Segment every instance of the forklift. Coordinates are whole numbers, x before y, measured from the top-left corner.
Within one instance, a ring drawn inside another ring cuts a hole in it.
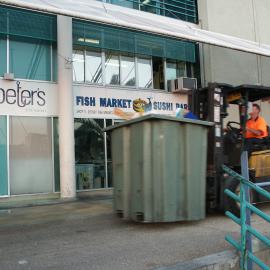
[[[207,87],[193,91],[191,106],[191,110],[202,120],[213,122],[214,126],[210,129],[208,137],[207,170],[207,201],[206,203],[208,211],[215,210],[230,211],[239,217],[240,209],[238,203],[224,194],[226,188],[237,194],[240,193],[240,183],[225,173],[222,169],[223,164],[241,174],[241,168],[240,159],[245,143],[245,139],[243,135],[245,132],[246,122],[248,118],[248,103],[270,99],[270,87],[259,86],[255,85],[242,85],[235,87],[229,84],[213,83],[209,83]],[[253,146],[254,150],[249,159],[249,180],[255,183],[260,183],[269,182],[270,178],[270,137],[265,137],[259,144]],[[228,107],[232,104],[238,105],[239,117],[239,121],[230,121],[226,123],[226,118],[228,115]],[[266,198],[256,194],[250,194],[252,203],[258,203],[265,202]],[[270,191],[270,187],[264,187],[266,190]],[[270,135],[268,130],[268,136]]]

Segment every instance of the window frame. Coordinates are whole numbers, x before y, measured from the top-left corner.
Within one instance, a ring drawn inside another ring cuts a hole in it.
[[[133,54],[122,52],[117,51],[92,48],[91,49],[87,48],[78,47],[77,51],[82,51],[83,49],[84,55],[84,81],[73,81],[74,84],[83,84],[87,85],[108,87],[115,88],[136,90],[157,91],[164,92],[168,92],[167,75],[167,62],[174,62],[176,63],[180,62],[184,63],[185,67],[185,73],[184,77],[188,77],[187,71],[188,67],[186,66],[190,65],[192,67],[189,69],[193,70],[193,64],[188,62],[182,61],[176,59],[162,58],[163,64],[164,88],[165,89],[158,89],[154,88],[153,77],[153,57],[145,55],[137,54]],[[86,81],[86,57],[87,51],[94,52],[100,52],[101,56],[101,62],[102,76],[101,83],[97,83],[88,81]],[[119,84],[112,84],[106,83],[106,71],[105,69],[106,53],[110,52],[113,55],[117,55],[119,60]],[[135,71],[135,86],[130,86],[122,84],[123,73],[122,70],[122,61],[123,57],[129,57],[134,59]],[[151,87],[148,88],[139,86],[139,59],[145,59],[150,60],[151,64],[151,77],[152,81],[151,83]],[[72,49],[75,50],[76,46]],[[193,72],[192,73],[194,76]]]
[[[123,87],[132,88],[130,89],[138,87],[137,86],[137,79],[136,81],[137,74],[136,69],[137,71],[136,66],[136,57],[134,54],[133,56],[126,54],[127,55],[123,54],[120,54],[120,86]],[[122,59],[123,57],[127,57],[135,59],[134,60],[134,69],[135,81],[135,85],[130,86],[128,85],[122,84],[123,73],[122,70]]]
[[[154,89],[153,78],[153,61],[151,55],[150,57],[144,56],[137,56],[137,60],[138,76],[137,74],[138,79],[138,83],[137,87],[138,89],[151,90],[163,91],[165,90],[158,89]],[[150,60],[151,70],[151,87],[148,88],[144,87],[140,87],[139,84],[139,62],[138,60],[141,59],[145,59]]]
[[[41,80],[37,79],[29,78],[16,77],[16,74],[14,74],[15,76],[15,80],[22,80],[31,81],[46,82],[57,83],[57,74],[55,78],[55,72],[57,72],[57,65],[54,64],[58,62],[54,60],[54,51],[55,45],[54,47],[55,42],[51,41],[49,42],[48,40],[49,51],[50,50],[49,55],[50,53],[50,60],[49,58],[50,64],[50,68],[49,66],[50,72],[50,79],[48,80]],[[6,44],[6,50],[5,69],[5,73],[11,73],[10,64],[11,66],[10,59],[10,50],[11,46],[10,45],[11,39],[10,35],[2,35],[6,38],[3,38],[3,39]],[[32,39],[24,37],[26,43],[28,43],[27,41],[34,40],[35,42],[35,39]],[[0,75],[0,78],[4,78],[4,76]]]
[[[83,50],[79,48],[77,49],[73,49],[72,52],[72,64],[73,62],[72,69],[72,79],[74,83],[83,84],[85,83],[85,74],[86,70],[85,65],[85,50]],[[81,55],[82,55],[83,59],[83,80],[81,81],[74,80],[74,63],[76,62],[75,59],[75,55],[79,54],[77,52],[82,52],[82,54],[79,55]]]
[[[121,59],[121,54],[113,51],[107,50],[109,51],[104,51],[105,59],[103,73],[104,71],[105,78],[104,85],[107,86],[117,87],[121,86],[121,64],[120,57]],[[106,70],[106,53],[111,53],[112,56],[117,56],[119,65],[118,67],[119,73],[119,82],[120,83],[116,84],[107,83]]]
[[[104,85],[104,80],[103,75],[104,71],[103,62],[103,51],[101,50],[96,49],[96,51],[94,48],[90,50],[85,49],[84,52],[85,52],[84,55],[84,82],[85,84],[96,85]],[[92,82],[87,80],[87,62],[86,60],[87,56],[87,52],[99,53],[100,54],[101,70],[101,81],[100,83]]]

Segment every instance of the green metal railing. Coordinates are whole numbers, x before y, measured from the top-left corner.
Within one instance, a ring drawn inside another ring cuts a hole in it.
[[[227,235],[225,239],[240,252],[240,260],[241,270],[251,270],[254,263],[258,265],[261,269],[266,270],[270,270],[270,267],[268,266],[252,253],[252,246],[251,235],[262,241],[266,246],[270,247],[270,239],[268,238],[251,226],[250,217],[251,211],[266,221],[270,223],[270,216],[266,214],[250,203],[250,189],[257,192],[265,197],[270,200],[270,193],[261,187],[259,186],[269,186],[270,183],[256,184],[249,181],[248,174],[248,161],[247,152],[243,152],[241,159],[242,175],[239,174],[227,167],[228,166],[223,165],[223,170],[229,175],[240,182],[240,196],[227,189],[225,190],[225,194],[240,204],[240,218],[237,217],[232,213],[227,210],[226,215],[241,227],[241,238],[239,242],[233,239],[231,236]]]

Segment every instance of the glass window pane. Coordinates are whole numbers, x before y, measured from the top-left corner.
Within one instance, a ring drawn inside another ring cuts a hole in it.
[[[102,82],[102,62],[101,53],[99,52],[90,51],[86,51],[86,81],[92,83],[96,83],[101,84]]]
[[[185,77],[186,75],[186,69],[185,62],[171,61],[167,61],[166,66],[166,76],[167,80],[172,80],[181,77]]]
[[[138,73],[139,87],[142,88],[152,88],[152,72],[151,59],[138,58]]]
[[[136,82],[135,77],[135,59],[134,57],[122,56],[121,59],[121,85],[130,86],[135,86]]]
[[[187,75],[186,72],[186,63],[184,62],[177,62],[177,77],[185,77]]]
[[[119,85],[120,81],[120,70],[119,57],[120,56],[109,53],[106,53],[105,66],[105,76],[106,84],[117,85]]]
[[[77,188],[78,190],[103,188],[105,185],[105,180],[106,176],[105,169],[105,148],[103,128],[104,128],[104,119],[75,119],[75,150],[76,170]]]
[[[152,58],[153,72],[153,79],[154,89],[164,89],[164,63],[163,58],[158,57],[154,57]]]
[[[0,161],[0,196],[7,195],[8,195],[8,186],[7,167],[7,121],[6,116],[0,116]]]
[[[3,76],[7,71],[7,42],[6,38],[4,38],[0,36],[0,76]]]
[[[146,0],[140,0],[140,10],[156,14],[160,14],[160,10],[161,11],[158,7],[162,6],[160,5],[160,1],[158,0],[153,0],[155,1],[150,0],[144,1]]]
[[[167,62],[166,65],[166,76],[167,80],[173,80],[177,78],[177,66],[176,62]]]
[[[138,8],[138,4],[136,3],[131,2],[133,1],[127,0],[113,0],[109,1],[106,1],[111,3],[114,4],[119,5],[125,7],[137,9]]]
[[[73,52],[73,81],[76,82],[84,82],[84,53],[83,51],[75,50]]]
[[[10,187],[12,195],[24,194],[43,193],[53,192],[53,173],[52,150],[52,139],[51,120],[50,118],[36,117],[10,117]]]
[[[14,73],[16,78],[39,80],[51,81],[51,45],[40,40],[34,41],[32,40],[30,41],[26,39],[20,39],[10,38],[10,72]]]

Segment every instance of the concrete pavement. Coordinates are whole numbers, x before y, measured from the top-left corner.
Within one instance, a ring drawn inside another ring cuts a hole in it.
[[[87,269],[96,270],[149,270],[218,252],[231,248],[224,240],[225,234],[231,232],[234,236],[238,236],[238,227],[222,215],[209,215],[206,220],[198,222],[183,222],[167,224],[139,224],[122,220],[113,215],[111,200],[83,200],[63,204],[18,208],[7,210],[0,210],[0,269],[7,270],[28,269],[83,270]],[[270,228],[261,219],[255,218],[254,223],[263,233],[269,233]],[[270,208],[266,208],[267,212],[270,213]]]

